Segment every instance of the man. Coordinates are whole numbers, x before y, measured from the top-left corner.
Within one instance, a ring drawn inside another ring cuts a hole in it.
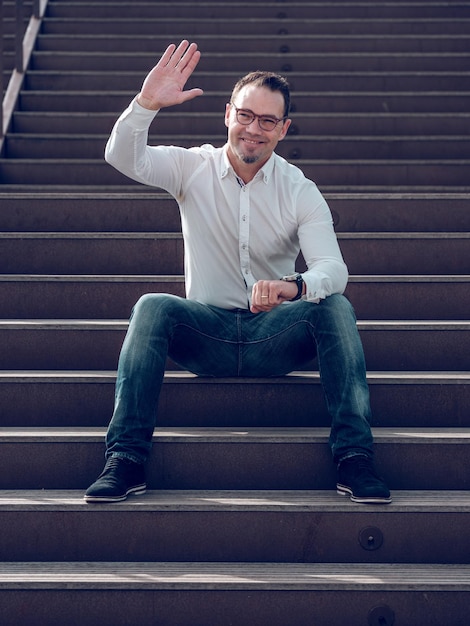
[[[186,369],[203,376],[277,376],[305,367],[316,355],[332,424],[330,442],[334,462],[338,465],[338,493],[348,494],[353,501],[390,503],[390,491],[374,470],[369,400],[363,352],[352,307],[343,295],[348,277],[333,228],[330,210],[315,184],[273,151],[288,132],[290,99],[287,81],[272,73],[254,72],[238,81],[224,115],[229,137],[223,149],[207,145],[191,149],[147,145],[148,129],[158,110],[202,95],[202,89],[183,90],[201,57],[196,45],[184,41],[177,47],[171,44],[144,81],[141,92],[117,121],[106,147],[106,160],[126,175],[142,183],[166,189],[179,201],[185,247],[185,269],[186,299],[167,294],[146,294],[135,304],[119,361],[114,412],[106,438],[106,464],[103,472],[85,493],[86,502],[112,502],[146,491],[144,464],[149,454],[167,355]],[[301,249],[308,268],[302,275],[295,273],[295,261]]]

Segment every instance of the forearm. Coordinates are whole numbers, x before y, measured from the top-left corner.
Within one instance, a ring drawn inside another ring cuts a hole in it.
[[[336,293],[343,293],[346,288],[348,280],[348,271],[346,266],[342,260],[336,259],[325,260],[315,263],[314,266],[302,274],[306,287],[303,299],[316,303],[329,296]]]
[[[105,149],[105,160],[119,171],[133,179],[146,184],[154,184],[150,162],[150,157],[147,152],[148,129],[157,112],[148,110],[139,105],[134,98],[129,106],[118,119],[111,133]]]

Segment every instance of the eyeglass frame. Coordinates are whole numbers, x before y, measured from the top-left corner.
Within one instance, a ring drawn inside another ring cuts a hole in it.
[[[274,116],[266,115],[259,115],[255,113],[249,109],[239,108],[231,101],[230,104],[235,110],[235,115],[238,123],[242,125],[246,126],[250,125],[253,121],[257,119],[259,128],[266,132],[271,132],[277,127],[280,122],[285,122],[288,118],[288,116],[284,116],[283,118],[278,118]],[[239,121],[238,115],[240,111],[245,112],[252,115],[252,119],[246,123]],[[275,121],[275,125],[270,129],[263,128],[261,120],[263,118],[267,118],[272,121]]]

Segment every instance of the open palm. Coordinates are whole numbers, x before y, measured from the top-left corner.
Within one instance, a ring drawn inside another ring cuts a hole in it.
[[[179,104],[203,94],[203,90],[196,88],[184,91],[184,86],[198,64],[201,55],[196,44],[183,40],[177,48],[174,43],[168,46],[158,63],[150,72],[145,79],[140,93],[137,99],[139,103],[146,108],[154,110]]]

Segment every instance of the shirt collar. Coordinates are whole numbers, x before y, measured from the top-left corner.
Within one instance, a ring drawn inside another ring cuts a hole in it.
[[[265,184],[269,184],[268,183],[273,172],[275,160],[275,154],[274,152],[257,174],[255,178],[261,178]],[[220,175],[221,179],[225,178],[231,170],[235,174],[235,173],[227,155],[227,150],[228,146],[225,144],[223,151],[223,157],[221,162],[220,171]]]

